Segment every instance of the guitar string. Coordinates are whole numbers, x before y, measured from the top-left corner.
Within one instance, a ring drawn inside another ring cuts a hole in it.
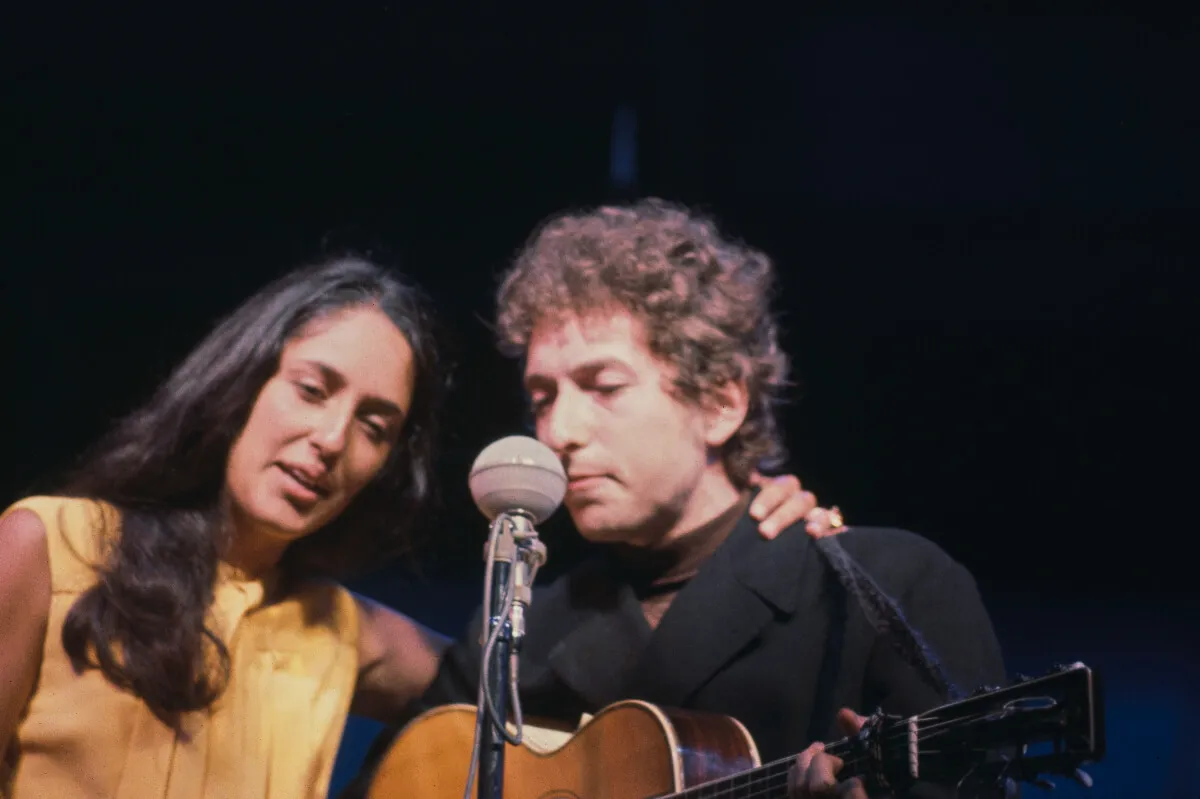
[[[689,789],[680,794],[672,794],[671,799],[675,797],[689,797],[693,799],[754,799],[760,797],[780,796],[786,793],[789,777],[790,763],[786,769],[774,769],[769,772],[738,782],[734,779],[731,784],[713,783]]]
[[[779,795],[780,789],[786,790],[789,778],[790,763],[787,768],[773,770],[748,779],[740,777],[732,779],[729,784],[721,783],[711,783],[689,789],[680,794],[671,794],[671,799],[675,797],[690,797],[694,799],[705,799],[711,797],[717,797],[735,799],[750,799],[775,795]]]
[[[782,779],[785,787],[795,756],[791,756],[736,775],[722,778],[669,795],[663,799],[676,799],[727,796],[730,790],[750,788]],[[935,713],[918,718],[917,743],[925,743],[950,733],[957,727],[968,726],[995,714],[994,709],[967,715],[944,718]],[[845,739],[830,745],[825,751],[843,759],[843,769],[871,761],[872,755],[856,750],[854,754],[838,755],[856,743],[851,739]],[[907,718],[888,725],[879,736],[879,740],[885,743],[908,737]],[[744,794],[748,797],[766,796],[780,786],[772,784],[768,790]],[[935,754],[942,750],[918,749],[918,754]],[[970,751],[987,752],[986,748],[970,747]]]
[[[731,797],[735,799],[754,799],[758,797],[777,796],[781,788],[786,791],[788,776],[796,757],[792,756],[766,764],[746,772],[714,780],[661,798],[666,799],[703,799],[707,797]],[[925,743],[953,732],[955,727],[968,726],[993,715],[995,711],[990,710],[939,720],[938,713],[920,717],[917,738],[918,743]],[[837,755],[855,742],[850,738],[831,745],[826,751],[843,759],[843,769],[873,760],[871,755],[857,751],[851,756]],[[906,719],[888,726],[879,739],[885,742],[908,737]],[[918,748],[918,754],[926,755],[941,753],[940,749]],[[986,748],[970,747],[970,751],[987,752]]]
[[[765,796],[779,787],[779,780],[786,787],[788,775],[795,758],[793,756],[778,760],[740,774],[722,778],[669,795],[670,799],[701,799],[705,797],[730,796],[729,791],[733,790],[756,789],[744,795],[748,797]],[[949,727],[956,724],[968,724],[983,718],[986,714],[981,713],[970,716],[955,717],[918,728],[917,742],[925,742],[951,731]],[[844,769],[872,760],[869,754],[856,753],[851,756],[841,757]],[[883,742],[908,738],[907,730],[898,730],[899,725],[895,725],[881,736]],[[847,740],[839,742],[825,751],[836,756],[838,751],[851,743]],[[919,753],[930,754],[937,750],[919,750]],[[936,719],[937,715],[926,717],[923,721]]]
[[[789,780],[787,771],[777,771],[767,776],[748,781],[743,784],[723,787],[711,786],[698,786],[683,793],[670,795],[671,799],[676,796],[685,796],[697,799],[757,799],[761,797],[780,797],[786,794]]]
[[[974,714],[936,722],[937,716],[925,717],[922,722],[932,721],[935,723],[924,723],[918,727],[918,742],[925,741],[949,731],[948,728],[956,724],[969,724],[983,718],[986,714]],[[846,753],[848,757],[838,754],[852,746],[854,742],[848,738],[829,746],[825,751],[841,758],[845,763],[858,763],[870,756]],[[903,724],[892,725],[880,738],[882,743],[887,743],[908,738],[908,733]],[[759,769],[765,769],[777,766],[790,766],[794,759],[794,755],[762,765]]]

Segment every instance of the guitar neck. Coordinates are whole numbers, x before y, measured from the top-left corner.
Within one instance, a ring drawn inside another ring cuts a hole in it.
[[[788,774],[795,760],[792,756],[743,772],[690,788],[661,799],[788,799]],[[866,757],[853,755],[853,741],[847,739],[826,745],[825,751],[842,759],[844,764],[838,775],[839,780],[865,776]]]
[[[662,799],[733,799],[737,797],[752,797],[756,799],[787,799],[788,791],[788,773],[795,758],[787,758],[744,772],[687,789]]]
[[[982,784],[1011,779],[1037,783],[1038,775],[1053,773],[1079,780],[1079,766],[1102,759],[1105,753],[1103,711],[1096,675],[1084,664],[1061,666],[1045,678],[1022,678],[1007,688],[984,689],[966,698],[905,719],[876,713],[856,736],[828,744],[825,751],[843,760],[837,779],[862,778],[869,791],[907,784],[917,780],[961,785],[966,780]],[[788,775],[795,758],[789,757],[742,773],[690,788],[665,799],[786,799]],[[1051,751],[1027,753],[1028,745],[1049,743]],[[1010,748],[1017,752],[1015,761],[1003,752]]]

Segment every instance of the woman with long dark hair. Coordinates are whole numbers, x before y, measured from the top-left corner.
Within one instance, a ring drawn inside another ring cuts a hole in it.
[[[426,307],[416,290],[365,259],[339,258],[292,273],[261,290],[216,327],[143,406],[120,422],[79,465],[58,496],[29,498],[11,507],[3,520],[0,589],[0,698],[0,796],[279,796],[323,796],[344,722],[365,667],[378,658],[360,639],[378,609],[363,604],[331,580],[384,560],[407,544],[410,526],[431,496],[435,421],[445,380]],[[425,639],[412,627],[406,645],[436,651],[436,637]]]
[[[349,593],[335,581],[361,568],[378,566],[411,542],[410,531],[432,494],[435,422],[446,380],[427,309],[416,290],[369,261],[345,256],[296,271],[265,287],[218,325],[142,407],[125,418],[88,454],[55,496],[29,497],[7,509],[0,524],[0,797],[295,799],[324,797],[348,711],[393,721],[433,679],[445,640],[401,615]],[[813,504],[794,481],[763,495],[775,522],[803,517]]]

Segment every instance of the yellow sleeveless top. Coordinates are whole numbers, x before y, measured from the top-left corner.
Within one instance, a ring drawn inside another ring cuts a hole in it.
[[[119,516],[112,506],[85,500],[38,496],[18,502],[4,514],[23,507],[37,513],[46,528],[52,583],[52,597],[39,677],[0,769],[0,799],[324,799],[356,681],[358,621],[356,602],[346,590],[331,584],[313,584],[276,602],[262,602],[272,586],[260,580],[242,580],[228,568],[221,569],[210,623],[229,648],[232,668],[229,686],[211,709],[188,715],[183,738],[156,719],[140,700],[112,686],[97,669],[76,675],[61,644],[62,623],[73,602],[97,579],[91,564],[101,561],[104,539],[118,530]]]

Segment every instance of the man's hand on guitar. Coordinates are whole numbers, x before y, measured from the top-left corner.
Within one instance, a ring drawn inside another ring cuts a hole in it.
[[[804,490],[799,479],[794,474],[768,478],[756,472],[750,478],[751,484],[761,489],[750,508],[751,517],[760,521],[759,532],[765,539],[772,540],[783,530],[801,520],[807,520],[806,530],[811,537],[818,538],[836,534],[845,531],[840,512],[835,508],[829,509],[818,507],[816,497],[812,492]]]
[[[817,799],[823,797],[838,797],[842,799],[869,799],[861,780],[854,778],[838,782],[837,775],[844,766],[842,759],[824,752],[824,744],[818,742],[811,745],[797,756],[788,776],[788,799]],[[837,726],[848,736],[856,734],[865,722],[865,718],[844,707],[837,715]]]

